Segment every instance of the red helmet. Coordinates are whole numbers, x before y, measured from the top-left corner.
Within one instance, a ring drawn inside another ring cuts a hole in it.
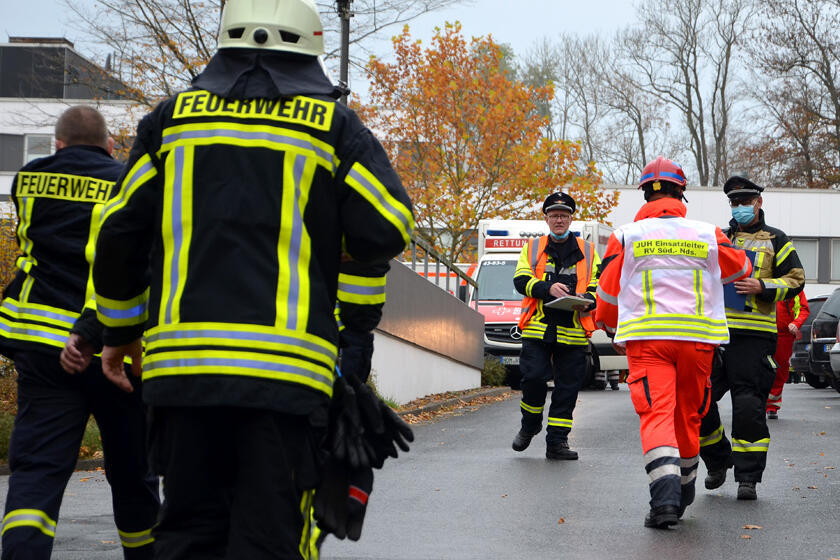
[[[653,161],[647,164],[643,170],[638,187],[641,189],[647,184],[661,181],[675,184],[682,187],[686,186],[687,182],[683,171],[677,163],[662,156],[659,156]],[[657,190],[654,186],[654,190]]]

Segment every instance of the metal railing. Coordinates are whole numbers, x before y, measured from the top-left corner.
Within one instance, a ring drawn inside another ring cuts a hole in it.
[[[434,260],[435,285],[453,294],[462,302],[466,303],[467,293],[458,289],[460,282],[455,280],[454,290],[450,290],[451,271],[455,273],[456,277],[474,288],[478,288],[477,282],[454,264],[446,257],[437,252],[432,246],[415,234],[411,239],[409,246],[411,257],[410,265],[413,271],[429,279],[430,258]],[[418,246],[422,251],[422,274],[418,267]],[[443,265],[445,276],[444,286],[440,285],[439,280],[441,272],[441,265]]]

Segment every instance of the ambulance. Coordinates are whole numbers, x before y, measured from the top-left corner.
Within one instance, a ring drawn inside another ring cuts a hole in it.
[[[485,320],[484,344],[485,353],[496,357],[507,367],[509,384],[516,389],[519,378],[519,356],[521,344],[521,333],[517,325],[521,309],[522,295],[514,289],[513,279],[520,252],[529,239],[547,235],[549,231],[547,223],[541,220],[481,220],[478,225],[477,254],[477,265],[472,274],[478,285],[477,289],[469,288],[468,304],[482,314]],[[597,388],[605,388],[607,383],[607,372],[613,372],[612,378],[616,379],[618,371],[628,369],[626,357],[616,354],[606,333],[599,330],[592,334],[587,357],[587,374],[583,387],[593,385]],[[569,230],[575,235],[594,243],[599,256],[603,256],[613,228],[595,221],[573,221]]]

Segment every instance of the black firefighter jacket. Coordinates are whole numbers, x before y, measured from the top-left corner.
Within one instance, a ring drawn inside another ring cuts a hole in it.
[[[16,259],[16,275],[5,291],[0,310],[0,352],[11,358],[15,351],[22,349],[55,352],[60,351],[86,303],[93,299],[93,284],[90,278],[90,266],[101,213],[105,205],[116,193],[115,183],[125,167],[99,146],[73,145],[60,150],[53,155],[32,161],[22,168],[14,178],[11,194],[18,216],[17,239],[22,254]],[[91,332],[81,334],[95,345],[100,331],[93,316]]]
[[[342,250],[360,262],[382,261],[400,253],[408,243],[414,224],[410,201],[379,142],[352,111],[334,101],[334,89],[313,57],[297,57],[238,49],[220,50],[192,88],[165,100],[141,121],[118,197],[105,208],[94,265],[97,312],[105,327],[105,344],[122,345],[146,333],[143,365],[144,399],[153,406],[246,406],[303,415],[326,406],[332,391],[338,336],[334,312]]]

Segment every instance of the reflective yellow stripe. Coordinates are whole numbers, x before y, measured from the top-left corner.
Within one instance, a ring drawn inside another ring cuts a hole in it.
[[[563,427],[572,428],[572,419],[560,418],[549,417],[547,419],[547,426]]]
[[[16,266],[25,273],[29,274],[33,266],[37,266],[37,260],[31,256],[33,244],[31,239],[28,236],[28,231],[32,221],[32,213],[35,201],[36,200],[32,198],[25,197],[18,200],[19,222],[17,230],[17,234],[19,246],[23,255],[16,260]]]
[[[536,414],[542,414],[543,410],[544,410],[544,406],[536,407],[528,405],[522,401],[520,403],[520,407],[524,410],[529,413]]]
[[[179,146],[169,153],[165,161],[163,208],[162,215],[163,267],[161,297],[159,312],[159,323],[176,323],[180,321],[180,303],[187,277],[189,250],[193,225],[193,173],[194,151],[192,147],[185,148]]]
[[[710,434],[706,436],[701,436],[699,439],[700,447],[712,445],[721,441],[724,433],[723,425],[719,425],[719,427],[715,431]]]
[[[92,302],[92,309],[95,309],[95,290],[93,282],[93,264],[97,239],[105,206],[104,204],[98,204],[93,207],[91,214],[89,233],[87,242],[85,246],[85,258],[88,265],[88,279],[86,285],[85,297],[86,307],[88,302]]]
[[[533,292],[532,294],[533,287],[540,281],[536,278],[531,278],[527,283],[525,288],[526,294],[529,297],[533,297]]]
[[[120,193],[108,203],[107,203],[103,211],[103,222],[108,219],[110,215],[124,207],[139,188],[157,175],[157,171],[151,159],[150,155],[145,154],[137,160],[122,181]]]
[[[33,509],[20,509],[13,510],[6,514],[3,520],[3,528],[0,535],[4,534],[7,530],[19,527],[35,527],[49,537],[55,537],[56,521],[52,520],[44,511]]]
[[[410,210],[402,203],[393,197],[379,180],[367,169],[361,163],[356,162],[346,176],[346,183],[373,206],[381,215],[399,231],[406,244],[409,244],[411,232],[414,228],[414,218]]]
[[[146,351],[152,353],[173,348],[190,347],[240,348],[285,353],[302,356],[321,364],[331,372],[334,367],[338,347],[323,339],[304,332],[275,327],[229,323],[180,323],[175,325],[158,325],[148,330],[144,339]]]
[[[340,273],[338,280],[338,289],[337,296],[339,301],[364,305],[373,305],[385,303],[386,299],[386,276],[374,277],[370,277],[358,276]]]
[[[800,298],[801,297],[797,296],[793,299],[793,305],[792,314],[793,318],[798,318],[802,307],[800,302]]]
[[[147,288],[143,293],[128,300],[115,300],[96,294],[96,310],[98,319],[105,325],[111,327],[115,327],[132,326],[144,324],[148,317],[147,303],[148,304],[149,289]]]
[[[56,328],[9,320],[6,317],[0,316],[0,336],[11,339],[44,344],[60,348],[63,348],[69,335],[69,330],[66,328]]]
[[[264,148],[276,151],[289,152],[314,160],[333,174],[339,165],[339,161],[332,146],[306,133],[275,126],[246,124],[226,122],[209,122],[175,126],[164,129],[159,155],[178,147],[216,145],[224,144],[247,148]]]
[[[299,551],[303,560],[318,560],[318,539],[320,536],[320,532],[315,521],[313,505],[315,490],[310,489],[304,491],[300,503],[300,509],[303,525],[301,536],[299,543]]]
[[[121,541],[123,547],[128,548],[138,548],[153,543],[154,539],[151,535],[151,528],[137,532],[126,532],[118,529],[118,531]]]
[[[18,321],[26,322],[31,321],[46,323],[51,326],[69,330],[74,324],[80,315],[80,313],[46,305],[28,302],[22,303],[12,297],[6,297],[0,304],[0,309],[5,314]]]
[[[744,313],[735,311],[727,307],[726,312],[727,323],[730,329],[736,329],[753,330],[763,332],[776,332],[776,325],[775,316],[764,314],[758,312],[752,313]]]
[[[167,376],[184,375],[235,375],[287,382],[303,385],[331,396],[332,392],[333,369],[305,360],[289,356],[247,351],[230,348],[223,350],[214,350],[162,351],[155,353],[146,353],[143,362],[143,381]]]
[[[787,242],[778,252],[775,256],[775,260],[776,266],[780,266],[786,259],[795,250],[793,245],[791,242]]]
[[[697,315],[704,316],[703,280],[702,279],[702,270],[694,270],[694,288],[696,299],[696,303]]]
[[[770,438],[765,438],[753,442],[732,438],[732,452],[768,452],[770,442]]]
[[[650,270],[643,271],[643,294],[646,305],[646,315],[652,315],[655,313],[655,303],[653,294],[652,271]]]

